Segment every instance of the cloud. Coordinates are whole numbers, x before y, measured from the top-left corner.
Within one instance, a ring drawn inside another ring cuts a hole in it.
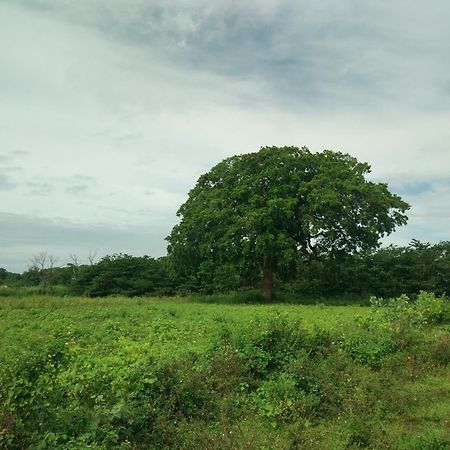
[[[0,191],[7,191],[13,189],[15,186],[15,184],[9,181],[8,177],[7,177],[4,175],[0,174]]]
[[[64,184],[66,184],[65,189],[64,187],[66,193],[76,195],[82,194],[85,195],[91,190],[96,188],[97,186],[96,180],[92,177],[78,174],[66,179],[60,180]]]
[[[31,195],[44,196],[48,196],[52,192],[54,188],[51,184],[47,183],[37,182],[28,182],[27,181],[26,186],[30,188],[28,194]]]
[[[81,185],[66,186],[65,191],[69,194],[79,194],[84,193],[89,189],[89,185],[83,185],[79,184]]]
[[[147,49],[156,50],[167,59],[191,69],[198,69],[236,79],[245,77],[263,80],[271,99],[286,105],[293,101],[306,101],[328,107],[340,107],[350,104],[364,108],[368,102],[375,104],[386,102],[387,96],[393,106],[398,100],[411,106],[433,108],[442,94],[447,102],[449,86],[446,76],[450,63],[446,57],[449,49],[450,33],[446,21],[448,6],[444,0],[432,0],[426,8],[401,1],[393,3],[386,0],[367,5],[351,1],[335,2],[330,0],[321,2],[297,1],[253,1],[231,2],[227,0],[186,2],[181,0],[169,2],[158,0],[152,2],[115,0],[51,2],[39,0],[26,4],[92,29],[109,38]]]
[[[16,151],[11,151],[3,153],[5,154],[0,154],[0,163],[12,163],[16,161],[27,154],[27,152],[15,150]]]
[[[132,226],[125,228],[109,226],[104,224],[82,225],[62,219],[58,220],[48,220],[31,216],[0,213],[0,227],[3,231],[0,235],[0,267],[4,267],[11,271],[21,272],[26,270],[33,255],[44,251],[57,258],[58,264],[63,265],[70,261],[70,254],[75,253],[81,262],[87,262],[87,256],[96,250],[98,257],[119,252],[137,255],[149,254],[156,257],[165,254],[165,246],[164,239],[166,231],[157,226]]]
[[[325,148],[344,151],[372,164],[372,179],[385,182],[412,204],[410,224],[392,239],[426,238],[449,239],[447,219],[440,217],[450,202],[449,188],[445,181],[450,163],[450,84],[447,75],[450,71],[450,30],[446,24],[450,7],[446,2],[433,0],[425,5],[383,1],[364,5],[352,0],[315,2],[278,0],[211,1],[73,0],[0,2],[0,67],[0,128],[2,151],[1,164],[0,193],[1,212],[23,218],[34,217],[48,223],[62,220],[72,226],[59,228],[58,233],[67,232],[65,240],[68,252],[76,251],[74,228],[96,227],[100,222],[105,229],[129,228],[152,242],[158,237],[160,250],[166,246],[162,239],[177,220],[174,214],[199,176],[227,156],[257,150],[264,145],[306,145],[316,152]],[[159,230],[151,239],[145,230]],[[130,247],[138,237],[130,234]]]

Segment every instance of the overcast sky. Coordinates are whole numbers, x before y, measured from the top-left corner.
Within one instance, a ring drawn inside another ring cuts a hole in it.
[[[69,261],[69,253],[76,253],[84,263],[91,250],[101,256],[118,252],[159,256],[166,254],[165,238],[177,220],[175,213],[200,175],[227,156],[259,150],[264,145],[304,145],[317,152],[326,149],[345,151],[372,165],[372,179],[385,182],[412,205],[409,224],[393,234],[388,241],[404,245],[414,238],[432,242],[450,239],[450,3],[445,0],[413,1],[297,0],[0,0],[0,267],[20,272],[26,269],[32,255],[44,250],[57,257],[60,265]]]

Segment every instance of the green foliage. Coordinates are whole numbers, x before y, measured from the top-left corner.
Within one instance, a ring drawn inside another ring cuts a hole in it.
[[[295,420],[298,416],[296,411],[298,403],[302,401],[304,397],[302,390],[299,389],[294,379],[285,374],[281,374],[279,377],[262,382],[258,389],[251,396],[254,404],[259,415],[268,419],[275,424],[274,420],[280,420],[284,421]]]
[[[450,365],[450,332],[445,332],[445,331],[436,335],[436,339],[430,344],[429,348],[429,352],[432,360],[442,365]]]
[[[315,257],[301,253],[297,254],[297,261],[288,272],[289,277],[282,274],[273,278],[278,289],[273,298],[277,302],[312,304],[320,302],[328,304],[367,304],[371,296],[390,298],[400,296],[403,292],[410,298],[415,298],[421,291],[434,292],[439,296],[450,292],[450,242],[442,242],[433,245],[413,240],[408,246],[402,247],[391,246],[373,251],[351,254],[339,252]],[[95,296],[118,295],[173,295],[194,296],[199,301],[229,303],[262,303],[263,299],[260,289],[256,289],[258,271],[242,278],[242,267],[226,264],[219,267],[213,261],[203,265],[201,269],[216,275],[210,284],[202,286],[196,273],[184,278],[175,272],[173,261],[166,258],[133,257],[128,255],[115,255],[106,257],[92,266],[79,266],[55,267],[51,269],[51,281],[44,290],[40,272],[32,268],[21,275],[10,273],[3,269],[0,273],[0,297],[24,296],[49,293],[50,285],[52,295],[66,295],[70,294]]]
[[[20,274],[10,272],[5,269],[0,267],[0,289],[3,285],[3,287],[8,286],[14,286],[19,282],[20,278]]]
[[[381,319],[390,322],[405,322],[418,325],[450,323],[450,302],[447,297],[442,296],[438,297],[433,293],[421,291],[417,298],[411,299],[406,295],[402,295],[394,299],[385,300],[374,297],[371,300],[371,304],[376,310]],[[381,307],[384,309],[379,309]]]
[[[286,316],[277,315],[269,316],[263,322],[255,321],[250,322],[248,327],[241,327],[234,333],[229,336],[230,342],[243,361],[250,373],[257,378],[265,377],[269,373],[282,367],[295,357],[298,351],[302,349],[307,340],[307,334],[298,321],[290,319]]]
[[[421,290],[434,292],[438,295],[450,293],[450,242],[442,242],[433,245],[413,240],[408,246],[400,247],[392,246],[381,248],[375,251],[363,252],[359,254],[347,255],[342,254],[324,255],[313,260],[302,257],[298,265],[300,269],[290,283],[282,283],[282,288],[302,296],[323,297],[342,296],[359,298],[372,295],[380,297],[396,297],[404,293],[410,296],[417,296]]]
[[[173,283],[165,262],[165,258],[155,259],[147,256],[141,257],[135,257],[125,254],[118,254],[110,256],[104,256],[97,264],[90,266],[81,266],[78,270],[76,277],[72,279],[71,286],[72,293],[76,295],[86,295],[94,297],[99,297],[111,295],[119,295],[135,296],[149,294],[165,295],[173,293]]]
[[[398,448],[400,450],[448,450],[449,446],[449,441],[447,437],[442,431],[438,429],[433,428],[413,435],[405,435],[403,442],[402,441]]]
[[[373,328],[368,330],[360,329],[350,331],[343,337],[343,349],[353,360],[359,363],[368,365],[374,369],[378,369],[383,365],[385,357],[394,351],[396,346],[392,333],[388,330],[383,328]]]
[[[0,447],[12,450],[26,448],[59,449],[161,449],[170,448],[193,449],[259,449],[436,448],[449,448],[448,422],[450,411],[449,333],[440,325],[404,321],[385,315],[388,305],[370,308],[311,306],[274,306],[198,304],[177,300],[120,297],[107,299],[30,297],[21,300],[0,299],[0,325],[3,329],[0,350]],[[420,308],[431,311],[438,298],[427,294],[427,299],[419,302]],[[400,331],[409,332],[408,339],[400,340]],[[360,318],[356,321],[352,318],[358,311]]]
[[[406,223],[405,211],[410,207],[396,195],[390,193],[385,184],[367,181],[364,176],[370,172],[370,166],[346,154],[326,150],[321,153],[311,153],[306,147],[264,147],[259,152],[235,156],[225,159],[199,178],[195,187],[190,191],[188,199],[177,212],[182,221],[175,226],[167,239],[169,256],[181,279],[196,280],[197,286],[205,291],[213,289],[233,290],[240,286],[251,285],[259,278],[259,271],[264,272],[265,297],[271,299],[272,272],[282,279],[293,274],[301,256],[349,253],[377,247],[380,237],[390,233],[399,225]]]

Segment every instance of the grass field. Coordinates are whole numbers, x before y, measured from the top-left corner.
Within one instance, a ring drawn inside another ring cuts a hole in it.
[[[1,346],[0,351],[0,444],[3,448],[126,449],[162,448],[217,449],[334,449],[357,448],[450,449],[450,328],[445,323],[419,326],[411,321],[379,319],[371,308],[358,306],[290,305],[244,305],[208,304],[180,299],[112,298],[105,299],[31,297],[0,299]]]
[[[176,350],[182,352],[204,349],[213,341],[212,337],[217,335],[223,322],[232,327],[239,327],[257,321],[264,322],[275,316],[288,316],[299,321],[303,327],[311,329],[315,326],[330,328],[336,327],[352,321],[355,315],[365,315],[369,313],[369,308],[357,306],[338,307],[291,305],[230,305],[200,304],[180,299],[159,299],[115,297],[103,299],[34,297],[22,299],[0,299],[0,318],[2,326],[2,351],[6,348],[22,348],[35,345],[35,341],[52,339],[55,334],[71,333],[78,336],[77,342],[86,344],[93,343],[99,346],[106,345],[106,350],[119,339],[145,344],[152,354],[171,353]]]

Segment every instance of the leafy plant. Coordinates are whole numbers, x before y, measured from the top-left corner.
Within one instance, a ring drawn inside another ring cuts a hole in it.
[[[375,315],[381,320],[387,322],[405,322],[421,326],[421,325],[432,324],[447,323],[450,317],[450,302],[446,297],[442,296],[438,297],[433,293],[421,291],[417,297],[413,299],[404,294],[394,299],[387,300],[373,297],[371,300],[371,304],[374,310]]]

